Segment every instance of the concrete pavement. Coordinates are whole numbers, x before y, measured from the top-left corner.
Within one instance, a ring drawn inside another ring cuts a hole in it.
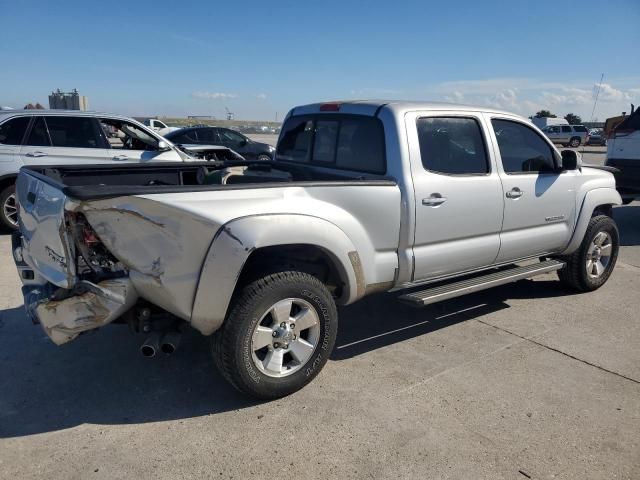
[[[640,203],[615,209],[622,234],[622,254],[609,283],[594,293],[577,295],[563,290],[552,274],[418,310],[398,303],[394,294],[380,295],[341,310],[339,339],[331,361],[315,381],[292,397],[264,404],[248,400],[231,389],[214,369],[205,338],[189,334],[174,357],[145,359],[137,351],[143,337],[131,335],[125,326],[110,326],[58,348],[24,317],[19,282],[11,260],[8,235],[0,239],[0,478],[154,478],[344,478],[638,479],[640,464]]]

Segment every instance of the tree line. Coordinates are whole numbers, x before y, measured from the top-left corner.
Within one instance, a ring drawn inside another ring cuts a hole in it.
[[[580,116],[573,113],[567,113],[564,118],[570,125],[574,125],[581,124],[582,120]],[[549,111],[544,109],[537,112],[534,116],[536,118],[557,118],[557,116]]]

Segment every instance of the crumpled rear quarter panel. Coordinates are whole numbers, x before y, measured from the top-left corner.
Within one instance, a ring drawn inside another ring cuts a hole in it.
[[[169,205],[138,197],[118,197],[120,198],[87,202],[80,205],[78,211],[82,212],[108,250],[129,269],[130,279],[141,297],[185,320],[189,320],[195,293],[203,260],[218,226],[187,212]]]

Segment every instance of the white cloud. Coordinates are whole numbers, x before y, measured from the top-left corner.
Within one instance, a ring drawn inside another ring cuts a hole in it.
[[[446,101],[454,103],[463,103],[464,101],[464,95],[462,92],[458,91],[454,91],[449,95],[444,95],[443,97]]]
[[[239,95],[232,93],[212,92],[206,91],[197,91],[192,93],[193,98],[210,99],[228,99],[237,98]]]
[[[638,94],[635,92],[640,91],[640,89],[632,89],[627,92],[620,90],[615,88],[609,84],[603,83],[601,86],[598,98],[599,101],[611,102],[622,101],[628,101],[632,99],[632,94]]]
[[[264,93],[260,93],[256,95],[256,98],[260,100],[263,100],[267,98],[267,95]]]
[[[528,116],[541,109],[549,109],[560,116],[570,112],[579,114],[586,120],[590,117],[598,85],[590,82],[568,82],[546,81],[524,78],[494,78],[492,79],[448,81],[429,86],[426,90],[429,96],[451,102],[483,105],[506,110]],[[617,114],[621,111],[628,110],[628,103],[640,95],[640,89],[635,87],[626,89],[603,83],[601,87],[596,108],[596,116],[603,118]]]

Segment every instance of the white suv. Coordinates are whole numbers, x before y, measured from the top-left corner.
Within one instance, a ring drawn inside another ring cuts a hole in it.
[[[17,225],[17,207],[14,192],[14,184],[20,168],[25,165],[69,165],[101,163],[152,162],[166,161],[173,162],[207,160],[244,160],[241,156],[229,149],[221,146],[201,145],[185,148],[176,146],[139,122],[123,116],[86,112],[54,110],[9,110],[0,112],[0,227],[15,229]]]
[[[586,145],[589,139],[589,133],[587,128],[582,125],[552,125],[543,128],[542,130],[549,139],[553,142],[567,147],[568,146],[575,148],[582,144]]]

